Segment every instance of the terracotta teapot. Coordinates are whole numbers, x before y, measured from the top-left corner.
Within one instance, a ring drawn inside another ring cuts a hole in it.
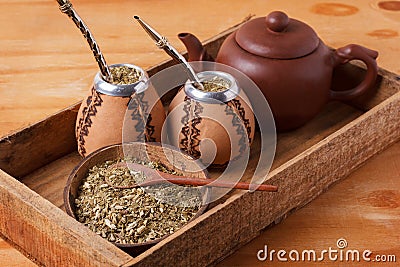
[[[274,11],[267,16],[253,19],[245,23],[237,30],[228,36],[222,45],[216,58],[217,62],[236,68],[251,78],[258,86],[268,101],[272,111],[278,131],[283,131],[298,128],[314,117],[329,100],[349,100],[358,96],[370,89],[375,84],[378,69],[376,59],[379,53],[359,45],[352,44],[333,50],[326,46],[311,27],[300,21],[288,17],[284,12]],[[351,60],[361,60],[366,64],[367,70],[364,80],[355,88],[343,91],[331,91],[332,76],[334,68],[341,64],[346,63]],[[179,37],[185,45],[188,51],[190,61],[197,61],[212,60],[196,37],[189,33],[179,33]]]

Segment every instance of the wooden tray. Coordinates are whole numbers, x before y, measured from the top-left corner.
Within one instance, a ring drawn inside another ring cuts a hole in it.
[[[335,182],[345,177],[369,158],[400,138],[400,77],[381,69],[374,92],[348,104],[332,102],[312,121],[305,126],[295,131],[278,135],[277,153],[267,182],[280,186],[279,193],[251,193],[244,191],[233,191],[223,199],[214,204],[209,210],[197,219],[137,257],[130,256],[71,218],[64,212],[62,194],[68,175],[81,158],[76,151],[74,129],[79,103],[25,129],[0,139],[0,231],[2,236],[39,264],[50,266],[175,266],[202,266],[214,264],[256,236],[269,225],[278,222],[290,213],[308,203]],[[349,64],[335,74],[340,82],[335,85],[340,90],[358,82],[365,72],[359,65]],[[224,38],[237,28],[232,28],[207,42],[206,46],[211,55],[215,55]],[[150,75],[173,64],[169,60],[148,70]],[[253,159],[249,165],[245,178],[249,179],[256,163]],[[252,153],[256,154],[260,143],[256,138]],[[167,102],[172,98],[171,93],[163,100]]]

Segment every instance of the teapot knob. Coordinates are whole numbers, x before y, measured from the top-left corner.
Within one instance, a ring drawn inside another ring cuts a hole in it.
[[[284,13],[280,11],[273,11],[275,12],[271,12],[266,18],[266,22],[268,29],[274,32],[282,32],[286,29],[288,25],[290,20],[288,16]]]

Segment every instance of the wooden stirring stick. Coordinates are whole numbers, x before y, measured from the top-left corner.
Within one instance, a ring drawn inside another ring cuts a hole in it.
[[[234,183],[224,182],[219,181],[216,179],[204,179],[200,178],[184,177],[176,175],[165,173],[145,166],[140,164],[134,163],[116,163],[108,168],[127,167],[136,171],[139,171],[144,173],[146,177],[146,181],[138,184],[134,184],[126,186],[121,186],[113,185],[111,181],[106,178],[106,183],[115,188],[132,188],[141,186],[145,186],[163,183],[168,182],[175,184],[181,185],[204,186],[220,187],[224,188],[241,189],[248,190],[252,187],[257,185],[243,182]],[[255,190],[260,191],[264,191],[275,192],[279,189],[277,186],[262,184],[257,186]]]

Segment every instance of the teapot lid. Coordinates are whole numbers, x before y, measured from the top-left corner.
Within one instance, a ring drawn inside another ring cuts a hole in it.
[[[276,59],[289,59],[301,57],[311,53],[316,49],[319,44],[319,38],[313,29],[305,23],[294,19],[290,19],[286,14],[280,11],[274,11],[266,17],[262,17],[251,20],[238,29],[235,37],[236,41],[241,48],[252,54],[259,56]]]

